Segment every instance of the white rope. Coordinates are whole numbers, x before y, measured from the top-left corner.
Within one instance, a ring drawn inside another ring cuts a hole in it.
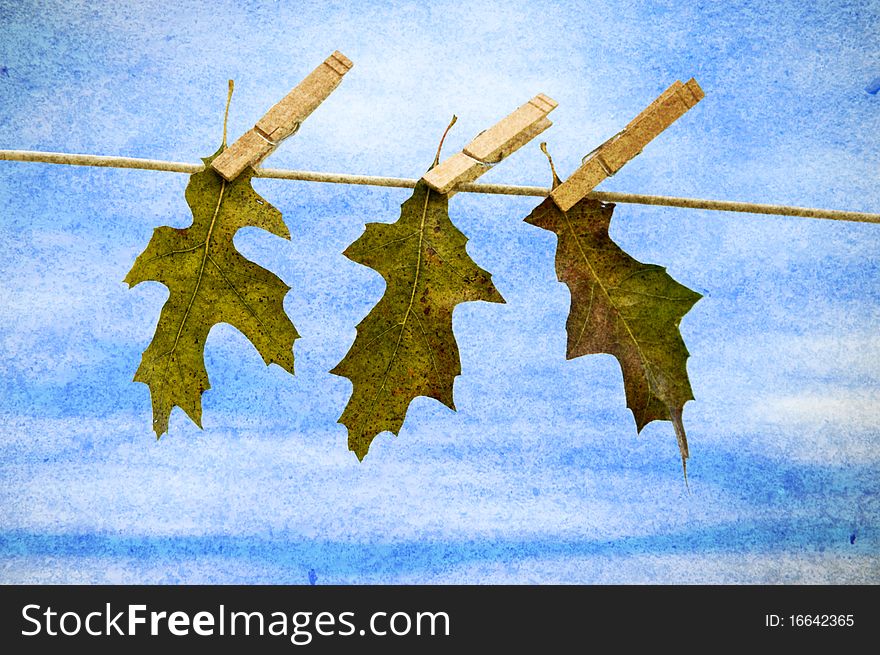
[[[880,214],[849,211],[797,207],[791,206],[624,193],[593,191],[587,197],[607,202],[653,205],[721,211],[801,217],[874,223],[880,223]],[[203,164],[196,164],[124,157],[14,150],[0,150],[0,160],[88,166],[140,169],[175,172],[192,174],[204,169]],[[405,188],[414,188],[418,181],[414,179],[279,169],[259,168],[255,170],[256,177],[314,182]],[[514,195],[546,197],[551,189],[543,187],[476,183],[469,183],[456,188],[456,192]]]

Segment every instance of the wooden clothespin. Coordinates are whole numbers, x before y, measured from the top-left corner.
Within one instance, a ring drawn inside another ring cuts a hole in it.
[[[452,191],[456,186],[475,180],[493,165],[515,151],[552,125],[547,116],[559,103],[544,94],[539,94],[493,126],[474,138],[462,151],[450,157],[426,173],[422,179],[434,190],[446,194]]]
[[[297,131],[300,125],[335,89],[353,64],[344,54],[335,51],[286,96],[276,104],[247,132],[213,160],[212,167],[227,180],[232,181],[249,166],[257,167],[283,140]]]
[[[647,144],[695,105],[704,97],[704,93],[693,77],[687,83],[675,82],[646,108],[619,133],[604,143],[586,157],[581,166],[570,177],[551,192],[550,196],[560,209],[567,211],[609,176],[613,175],[630,160],[640,153]]]

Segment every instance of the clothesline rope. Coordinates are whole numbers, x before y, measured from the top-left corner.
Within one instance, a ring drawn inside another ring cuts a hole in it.
[[[625,193],[593,191],[587,197],[607,202],[665,206],[696,209],[850,221],[880,224],[880,214],[862,212],[796,207],[792,206]],[[18,150],[0,150],[0,160],[86,166],[152,170],[193,174],[205,169],[203,164],[197,164],[125,157]],[[254,172],[256,177],[314,182],[405,188],[414,188],[418,180],[404,178],[266,168],[259,168]],[[478,183],[469,183],[456,188],[459,192],[546,197],[551,190],[544,187]]]

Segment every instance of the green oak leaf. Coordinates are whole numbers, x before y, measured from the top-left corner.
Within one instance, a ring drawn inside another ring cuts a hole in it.
[[[349,352],[331,373],[349,378],[353,384],[352,395],[339,421],[347,427],[349,448],[362,460],[374,438],[383,431],[400,432],[410,402],[418,396],[432,397],[454,410],[453,379],[461,373],[459,353],[452,329],[452,313],[457,304],[468,301],[505,302],[491,281],[491,275],[475,264],[466,251],[467,238],[452,223],[448,214],[448,196],[431,190],[425,183],[419,181],[411,198],[402,204],[400,219],[393,224],[369,223],[361,237],[343,252],[352,261],[375,269],[386,280],[386,290],[379,302],[357,326],[357,336]]]
[[[259,227],[285,239],[291,238],[280,212],[257,194],[250,185],[253,172],[250,168],[233,182],[227,182],[210,168],[210,163],[224,148],[205,160],[205,169],[191,176],[184,195],[193,213],[193,223],[184,230],[163,226],[155,229],[147,248],[136,260],[124,281],[131,286],[147,281],[157,281],[168,287],[170,293],[161,313],[153,340],[145,351],[133,380],[149,385],[153,410],[153,427],[158,437],[167,431],[170,413],[176,404],[201,428],[201,394],[210,387],[204,361],[204,347],[209,332],[216,323],[227,323],[241,331],[253,344],[267,365],[276,363],[292,374],[294,365],[292,347],[299,335],[283,309],[283,300],[290,287],[274,274],[243,257],[234,247],[233,240],[238,229],[248,226]]]
[[[693,397],[686,369],[687,351],[679,330],[680,320],[702,296],[669,277],[664,267],[641,263],[624,252],[609,236],[608,232],[614,205],[585,198],[565,213],[548,197],[524,220],[528,223],[552,231],[557,235],[556,268],[558,279],[569,287],[571,295],[570,313],[567,322],[567,359],[598,353],[607,353],[617,357],[622,370],[628,407],[633,411],[638,432],[652,420],[670,420],[674,427],[685,472],[688,447],[682,417],[683,405]]]

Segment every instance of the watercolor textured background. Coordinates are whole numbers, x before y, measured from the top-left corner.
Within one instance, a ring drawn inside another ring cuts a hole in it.
[[[637,438],[616,362],[607,355],[564,361],[568,292],[553,276],[554,235],[522,223],[537,199],[460,194],[451,201],[451,218],[470,237],[469,252],[489,272],[509,304],[470,303],[455,310],[455,325],[464,370],[455,387],[457,414],[425,398],[413,403],[400,437],[380,436],[362,465],[346,448],[345,428],[335,423],[350,393],[350,382],[328,374],[354,339],[354,327],[383,292],[380,277],[340,256],[369,221],[393,221],[409,191],[258,180],[255,188],[284,213],[292,243],[249,228],[236,239],[240,250],[293,285],[285,306],[303,337],[295,345],[297,376],[263,366],[252,346],[228,325],[213,330],[205,356],[213,387],[205,396],[204,433],[176,409],[168,436],[153,440],[147,387],[130,382],[167,294],[157,283],[128,290],[121,281],[156,225],[188,225],[184,174],[0,163],[0,582],[276,582],[283,583],[558,582],[880,582],[880,368],[880,226],[619,205],[611,235],[636,258],[666,266],[675,279],[705,295],[682,323],[696,399],[684,408],[692,445],[687,495],[670,424],[654,423]],[[445,146],[447,155],[539,91],[560,102],[546,139],[563,176],[673,81],[696,76],[708,97],[601,189],[880,212],[880,96],[869,92],[879,73],[878,2],[766,3],[623,2],[297,3],[14,2],[0,1],[0,147],[123,155],[196,162],[219,144],[227,78],[236,79],[229,134],[234,139],[335,48],[356,62],[338,90],[268,162],[270,166],[415,177],[425,170],[452,113],[460,117]],[[534,142],[482,178],[486,181],[549,185],[546,162]]]

